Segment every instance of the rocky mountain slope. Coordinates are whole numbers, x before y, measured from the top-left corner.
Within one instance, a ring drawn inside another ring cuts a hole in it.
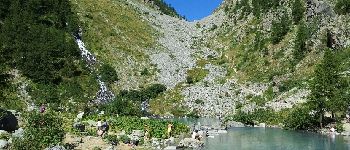
[[[189,22],[172,12],[169,17],[164,10],[151,1],[135,0],[126,0],[122,1],[114,0],[71,0],[72,10],[78,17],[82,34],[81,40],[98,61],[100,66],[108,65],[118,72],[118,80],[106,84],[116,96],[123,91],[141,90],[155,83],[163,84],[167,87],[167,91],[149,101],[150,113],[173,116],[196,115],[212,117],[216,116],[220,117],[232,114],[239,110],[247,112],[260,108],[270,108],[278,111],[305,102],[310,93],[308,89],[309,83],[313,76],[315,66],[322,60],[325,48],[341,51],[345,55],[349,55],[350,38],[350,20],[349,13],[340,13],[335,0],[307,0],[298,5],[297,0],[272,0],[266,1],[226,0],[209,16],[199,21]],[[84,72],[84,80],[76,79],[76,83],[81,83],[81,91],[88,92],[76,98],[73,93],[63,98],[74,105],[74,100],[84,103],[91,99],[98,89],[97,74],[103,71],[102,67],[96,67],[96,72],[92,73]],[[31,93],[26,91],[27,87],[19,86],[21,90],[19,99],[25,99],[28,105],[31,100]],[[345,56],[341,63],[344,76],[349,78],[349,58]],[[13,82],[19,85],[28,85],[27,80],[17,72],[16,78]],[[74,85],[70,85],[71,89],[77,89]],[[56,95],[61,95],[64,88]],[[40,87],[33,86],[29,82],[29,87]],[[265,4],[260,6],[260,2]]]

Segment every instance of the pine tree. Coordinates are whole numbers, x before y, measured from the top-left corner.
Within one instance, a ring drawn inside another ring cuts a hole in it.
[[[302,2],[302,0],[294,0],[292,7],[292,12],[293,20],[295,24],[299,24],[300,20],[302,20],[303,17],[305,12],[306,11],[304,6]]]
[[[296,38],[295,42],[293,55],[296,62],[298,62],[304,58],[305,54],[307,51],[306,45],[306,41],[308,37],[308,30],[304,21],[302,21],[298,27]]]
[[[340,81],[338,65],[339,64],[336,59],[334,54],[335,53],[328,49],[326,49],[323,61],[316,68],[315,72],[315,76],[312,82],[311,83],[310,90],[311,88],[311,94],[309,98],[309,103],[313,109],[318,113],[320,126],[322,129],[322,125],[325,112],[335,110],[337,106],[333,105],[336,100],[335,99],[339,98],[339,85]]]

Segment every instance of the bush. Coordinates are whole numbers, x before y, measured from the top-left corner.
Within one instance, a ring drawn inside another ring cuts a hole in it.
[[[57,115],[54,113],[49,112],[42,114],[37,113],[39,112],[34,112],[29,114],[28,113],[28,117],[26,121],[26,126],[23,139],[15,139],[13,146],[11,149],[20,150],[33,150],[42,149],[55,145],[59,144],[64,139],[65,133],[62,127],[63,123],[62,119]]]
[[[317,121],[313,115],[310,115],[310,110],[308,107],[305,106],[301,107],[294,108],[294,110],[285,118],[284,122],[284,126],[286,129],[299,130],[305,130],[310,129],[315,127],[315,124],[317,124]]]
[[[244,123],[244,124],[249,125],[254,125],[255,122],[271,124],[277,124],[281,122],[283,120],[281,115],[277,112],[275,112],[271,109],[258,109],[253,112],[246,113],[241,111],[239,111],[234,115],[232,116],[231,120]]]
[[[302,21],[298,27],[296,38],[295,42],[293,55],[296,62],[298,62],[303,59],[307,51],[306,44],[307,38],[308,40],[309,32],[305,23],[305,22]]]
[[[305,11],[306,11],[305,7],[303,3],[303,0],[294,0],[292,7],[292,14],[294,23],[297,24],[301,21],[304,16]]]
[[[189,128],[184,124],[177,122],[178,121],[170,122],[162,120],[150,119],[146,120],[138,118],[132,117],[116,117],[118,118],[113,118],[110,120],[110,124],[112,128],[120,131],[122,130],[127,131],[125,132],[129,134],[134,130],[144,130],[146,124],[149,128],[150,135],[151,137],[160,138],[165,138],[167,135],[166,129],[168,124],[171,123],[173,124],[173,135],[179,135],[182,133],[187,133],[189,132]]]
[[[112,83],[119,80],[118,77],[116,70],[110,65],[108,64],[103,64],[101,68],[101,80],[108,83]]]
[[[349,14],[350,12],[350,0],[337,0],[337,2],[335,8],[336,13],[346,15],[344,14]]]
[[[272,23],[271,32],[271,39],[273,44],[277,44],[281,41],[282,41],[285,35],[289,32],[290,26],[290,22],[291,22],[288,15],[286,11],[284,11],[284,12],[280,19],[278,20],[274,20]]]
[[[183,18],[185,17],[181,17],[172,6],[168,4],[162,0],[153,0],[154,4],[159,7],[160,11],[165,14],[171,16],[176,17]]]
[[[206,77],[209,72],[208,70],[200,68],[195,68],[187,71],[188,76],[186,78],[188,84],[190,84],[198,82],[202,80]]]

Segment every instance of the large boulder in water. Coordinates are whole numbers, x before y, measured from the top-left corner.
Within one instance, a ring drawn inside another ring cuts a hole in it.
[[[4,130],[8,132],[12,132],[18,129],[18,121],[14,114],[11,113],[11,112],[1,109],[0,110],[0,130]]]

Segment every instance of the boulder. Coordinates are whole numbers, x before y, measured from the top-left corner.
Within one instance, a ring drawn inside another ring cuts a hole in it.
[[[62,146],[53,146],[55,147],[46,148],[45,150],[67,150]]]
[[[233,127],[245,127],[245,125],[243,123],[234,121],[230,121],[226,123],[226,125],[228,128]]]
[[[204,142],[194,139],[190,138],[186,138],[182,140],[181,140],[179,144],[179,147],[191,148],[196,149],[200,148],[204,146]]]
[[[6,149],[8,145],[8,142],[5,140],[1,140],[0,138],[0,149]]]
[[[79,131],[80,132],[85,132],[85,125],[81,123],[74,123],[73,126],[73,128]]]
[[[24,130],[21,128],[20,128],[16,130],[15,131],[12,135],[13,137],[22,138],[24,134]]]
[[[133,136],[141,137],[144,136],[144,132],[141,130],[133,130],[132,133]]]
[[[165,150],[176,150],[177,147],[175,146],[169,146],[165,148],[163,149]]]
[[[8,132],[12,132],[18,129],[18,121],[14,114],[13,114],[9,111],[8,111],[1,109],[0,110],[0,130],[4,130]]]

